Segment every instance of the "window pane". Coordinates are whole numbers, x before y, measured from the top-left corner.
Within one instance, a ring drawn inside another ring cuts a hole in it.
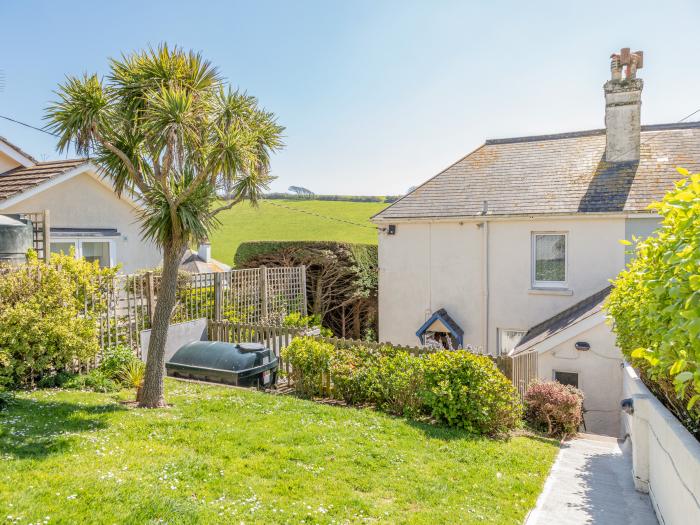
[[[91,241],[86,241],[82,243],[82,254],[85,259],[90,262],[95,261],[99,262],[100,267],[110,267],[109,242]]]
[[[508,354],[518,344],[525,334],[525,331],[509,330],[499,329],[499,353],[502,355]]]
[[[564,235],[536,235],[535,242],[535,281],[556,282],[564,282],[566,279],[565,261],[566,245],[566,239]]]
[[[569,385],[578,388],[578,373],[562,372],[555,371],[555,380],[564,385]]]
[[[75,249],[75,244],[72,242],[51,242],[50,247],[50,253],[62,253],[69,256],[71,248]]]

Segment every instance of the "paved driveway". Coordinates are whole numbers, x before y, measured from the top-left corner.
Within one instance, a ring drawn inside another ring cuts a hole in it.
[[[526,525],[573,525],[585,524],[608,525],[658,525],[648,495],[637,492],[633,483],[630,445],[609,437],[583,434],[577,438],[565,443],[560,451],[535,508],[526,520]]]

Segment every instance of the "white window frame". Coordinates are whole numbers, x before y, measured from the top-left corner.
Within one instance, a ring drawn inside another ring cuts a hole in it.
[[[567,289],[569,277],[569,237],[568,232],[562,231],[539,231],[531,233],[531,284],[534,289]],[[564,257],[564,281],[540,281],[536,280],[536,244],[538,236],[553,236],[551,235],[563,236],[565,244]]]
[[[114,267],[117,265],[116,252],[116,244],[113,239],[101,237],[53,237],[50,242],[50,244],[59,243],[70,243],[74,245],[75,249],[75,258],[78,259],[83,257],[83,248],[82,244],[85,242],[95,242],[108,243],[109,247],[109,267]],[[49,248],[51,251],[51,246]]]
[[[523,338],[526,334],[528,330],[509,328],[497,328],[497,355],[506,355],[509,353],[502,350],[502,338],[503,332],[521,332]]]

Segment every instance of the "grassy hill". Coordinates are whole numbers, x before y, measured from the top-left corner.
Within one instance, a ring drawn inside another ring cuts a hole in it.
[[[301,212],[303,211],[372,226],[368,218],[386,207],[386,203],[303,200],[263,200],[256,209],[245,203],[219,214],[222,225],[211,235],[212,256],[220,261],[230,265],[239,244],[244,241],[265,240],[332,240],[363,243],[377,243],[377,234],[375,230],[331,220]]]

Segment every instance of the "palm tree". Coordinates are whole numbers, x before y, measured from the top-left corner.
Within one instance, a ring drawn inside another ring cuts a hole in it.
[[[57,90],[58,100],[47,108],[48,127],[59,137],[57,148],[62,152],[73,146],[78,154],[94,158],[104,176],[111,180],[118,195],[130,193],[142,202],[139,219],[143,237],[156,243],[163,251],[163,267],[160,291],[153,317],[145,377],[140,404],[146,407],[164,406],[164,352],[170,318],[176,301],[177,272],[187,246],[208,238],[209,231],[218,224],[216,214],[244,200],[256,203],[272,178],[269,174],[270,154],[283,146],[281,136],[284,128],[277,124],[274,114],[259,108],[256,99],[226,86],[216,68],[199,54],[165,45],[111,59],[109,73],[103,80],[95,75],[69,77]],[[223,205],[218,203],[222,188],[229,190]]]

